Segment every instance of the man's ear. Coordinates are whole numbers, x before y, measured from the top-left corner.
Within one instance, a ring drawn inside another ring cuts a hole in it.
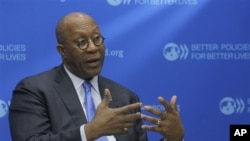
[[[62,57],[64,58],[65,54],[65,50],[63,45],[61,44],[57,44],[57,50]]]

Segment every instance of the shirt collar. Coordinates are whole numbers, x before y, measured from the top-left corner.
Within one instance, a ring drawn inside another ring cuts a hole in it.
[[[77,89],[80,87],[82,87],[82,85],[86,80],[83,79],[75,75],[69,71],[65,65],[64,66],[64,70],[65,68],[66,72],[70,78],[76,90]],[[98,77],[97,75],[95,76],[89,81],[94,89],[95,91],[99,92],[98,83]]]

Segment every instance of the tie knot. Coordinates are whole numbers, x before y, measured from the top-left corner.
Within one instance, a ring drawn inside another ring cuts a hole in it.
[[[85,81],[83,84],[83,86],[86,91],[90,91],[92,85],[91,84],[89,81]]]

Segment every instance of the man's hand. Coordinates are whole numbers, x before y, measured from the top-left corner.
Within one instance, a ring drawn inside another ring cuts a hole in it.
[[[91,140],[91,141],[102,136],[118,134],[126,133],[128,130],[128,128],[133,127],[137,120],[141,118],[141,113],[133,113],[131,112],[136,111],[141,107],[142,103],[136,103],[124,106],[119,108],[115,108],[113,109],[108,107],[109,103],[111,100],[111,94],[109,90],[105,88],[104,97],[102,101],[97,108],[97,111],[95,116],[91,122],[85,125],[85,132],[87,140]]]
[[[152,123],[156,125],[149,126],[151,125],[143,125],[142,128],[148,130],[157,132],[163,135],[169,141],[182,141],[182,139],[184,136],[184,128],[182,124],[178,110],[176,105],[177,97],[175,96],[174,95],[171,99],[170,103],[169,103],[162,97],[158,97],[159,102],[165,107],[166,111],[167,112],[163,112],[150,106],[144,106],[145,110],[155,115],[160,118],[157,118],[153,117],[143,114],[142,115],[142,119],[143,119]]]

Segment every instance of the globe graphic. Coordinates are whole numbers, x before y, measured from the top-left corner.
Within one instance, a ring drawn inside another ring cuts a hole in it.
[[[124,0],[107,0],[109,4],[113,6],[117,6],[121,4],[123,1]]]
[[[0,100],[0,118],[6,115],[8,111],[8,105],[2,100]]]
[[[236,108],[236,104],[235,100],[229,97],[225,97],[227,98],[223,98],[220,103],[219,106],[220,109],[223,114],[228,115],[233,114],[235,112]]]
[[[169,43],[166,45],[165,46],[163,50],[163,54],[166,59],[170,61],[174,61],[174,60],[178,59],[178,58],[180,54],[180,50],[178,46],[179,45],[177,45],[173,43]]]

